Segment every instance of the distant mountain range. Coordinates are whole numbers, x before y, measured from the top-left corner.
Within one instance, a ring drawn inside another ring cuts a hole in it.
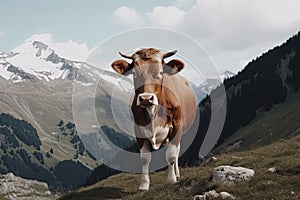
[[[201,90],[208,94],[214,89],[218,86],[224,82],[224,80],[228,79],[236,75],[232,72],[227,70],[228,71],[224,71],[226,72],[221,73],[219,78],[208,78],[202,83],[198,86],[200,89]]]
[[[117,84],[120,77],[118,74],[107,71],[103,71],[102,65],[95,68],[87,64],[85,61],[90,52],[89,48],[84,44],[78,44],[71,40],[65,43],[59,43],[53,42],[51,34],[40,34],[38,35],[34,35],[27,39],[21,44],[7,53],[0,51],[0,75],[5,79],[13,82],[14,83],[21,82],[27,80],[43,80],[47,81],[61,79],[75,80],[85,82],[95,81],[97,76],[101,75],[101,78],[113,84],[117,85],[119,89],[126,90],[122,85]],[[226,71],[221,74],[219,78],[208,78],[203,82],[196,86],[200,88],[204,93],[208,93],[226,79],[235,75],[235,74],[229,71]],[[128,83],[132,83],[129,79]]]

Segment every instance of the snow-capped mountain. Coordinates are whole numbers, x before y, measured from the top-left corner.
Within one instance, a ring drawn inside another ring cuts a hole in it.
[[[102,66],[97,66],[93,67],[85,63],[85,59],[91,53],[86,44],[78,44],[71,40],[67,42],[54,42],[50,34],[38,34],[32,36],[24,41],[22,44],[13,49],[8,53],[0,51],[0,76],[14,83],[21,82],[27,80],[42,80],[47,81],[59,79],[77,80],[83,83],[89,83],[92,81],[96,82],[99,78],[107,84],[111,84],[123,91],[131,92],[133,89],[132,81],[129,77],[124,77],[112,72],[103,70]],[[231,71],[226,71],[217,78],[209,78],[198,86],[192,85],[199,100],[220,84],[225,79],[234,75]],[[200,93],[197,88],[200,88]]]
[[[15,83],[27,80],[38,80],[49,81],[59,79],[75,80],[87,85],[97,81],[100,77],[100,81],[117,86],[117,88],[123,91],[132,91],[132,81],[126,77],[122,77],[118,74],[103,70],[102,66],[91,66],[85,62],[86,57],[90,54],[90,51],[86,45],[87,44],[78,44],[70,40],[68,42],[62,43],[54,42],[50,34],[41,34],[39,35],[34,35],[26,40],[20,45],[13,49],[9,53],[1,52],[0,50],[0,76],[9,81]]]
[[[236,75],[234,73],[229,71],[226,71],[220,75],[219,78],[207,78],[204,82],[199,85],[200,90],[206,94],[204,95],[208,94],[214,89],[218,86],[223,83],[224,80]]]
[[[77,44],[71,40],[65,43],[54,43],[50,34],[42,34],[40,35],[34,35],[26,40],[20,45],[12,50],[8,53],[0,52],[0,75],[7,80],[11,80],[14,82],[20,82],[29,79],[34,80],[32,79],[47,80],[45,81],[54,80],[59,78],[66,79],[74,79],[79,77],[78,71],[82,66],[83,62],[89,53],[89,50],[85,44]]]
[[[227,70],[221,74],[220,77],[222,81],[222,82],[226,79],[228,79],[236,75],[236,74],[230,71]]]

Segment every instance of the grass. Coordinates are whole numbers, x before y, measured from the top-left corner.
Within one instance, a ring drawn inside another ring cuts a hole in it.
[[[255,148],[267,145],[286,137],[292,134],[292,133],[300,128],[300,92],[289,95],[284,103],[276,106],[266,113],[259,114],[251,123],[246,126],[239,129],[233,136],[229,138],[221,145],[215,151],[222,151],[226,150],[226,147],[233,144],[238,141],[242,140],[243,142],[238,150],[246,150]]]
[[[154,172],[150,174],[151,184],[149,192],[142,192],[138,191],[140,175],[126,173],[118,174],[89,187],[81,188],[77,191],[61,197],[61,200],[71,200],[76,199],[85,200],[118,199],[130,199],[134,200],[139,199],[191,199],[194,195],[203,193],[213,189],[219,192],[226,191],[232,194],[238,199],[285,199],[287,200],[300,198],[300,135],[289,139],[282,140],[270,145],[247,151],[222,154],[216,157],[219,159],[216,162],[189,168],[182,168],[181,171],[182,176],[179,182],[174,185],[168,184],[166,180],[167,175],[167,171]],[[212,173],[214,168],[221,165],[227,165],[247,167],[255,170],[255,175],[250,181],[240,182],[231,187],[223,184],[212,182]],[[276,167],[277,171],[273,173],[266,171],[271,167]]]

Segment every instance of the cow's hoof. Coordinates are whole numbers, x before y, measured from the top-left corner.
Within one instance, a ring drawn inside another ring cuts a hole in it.
[[[167,180],[168,182],[173,184],[176,183],[177,183],[177,179],[176,176],[170,176],[172,177],[169,176]]]
[[[142,191],[148,191],[149,189],[149,184],[142,184],[141,186],[140,184],[139,190]]]

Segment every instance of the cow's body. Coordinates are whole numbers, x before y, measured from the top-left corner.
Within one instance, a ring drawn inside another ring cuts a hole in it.
[[[187,80],[183,77],[177,74],[183,67],[183,63],[178,60],[172,60],[166,64],[163,59],[176,53],[174,52],[163,54],[154,48],[149,49],[143,49],[130,56],[121,55],[126,58],[130,58],[134,61],[130,64],[123,60],[117,60],[111,65],[119,74],[134,73],[135,96],[131,107],[135,122],[135,134],[140,147],[141,158],[142,162],[142,175],[140,187],[141,190],[148,190],[150,182],[149,177],[149,164],[151,160],[151,149],[156,150],[164,145],[168,145],[166,153],[166,158],[169,165],[169,171],[168,180],[173,183],[179,178],[178,159],[180,148],[180,141],[183,133],[187,131],[194,121],[196,110],[196,103],[194,95]]]
[[[145,112],[145,108],[140,108],[142,107],[136,105],[137,97],[136,94],[132,106],[132,111],[135,119],[136,129],[142,129],[136,131],[142,131],[144,136],[138,141],[141,147],[144,139],[148,139],[151,144],[153,149],[157,150],[162,144],[172,140],[178,134],[177,131],[172,131],[168,134],[171,129],[175,128],[180,129],[184,132],[190,127],[194,119],[195,115],[194,110],[196,105],[193,92],[189,87],[188,82],[186,79],[178,75],[169,75],[164,75],[161,99],[157,113],[151,118],[147,112]],[[156,136],[152,141],[145,132],[148,131],[153,132],[151,136],[164,135],[156,140]],[[179,145],[179,140],[175,143]],[[176,120],[180,120],[177,123]],[[180,140],[180,137],[177,138]]]

